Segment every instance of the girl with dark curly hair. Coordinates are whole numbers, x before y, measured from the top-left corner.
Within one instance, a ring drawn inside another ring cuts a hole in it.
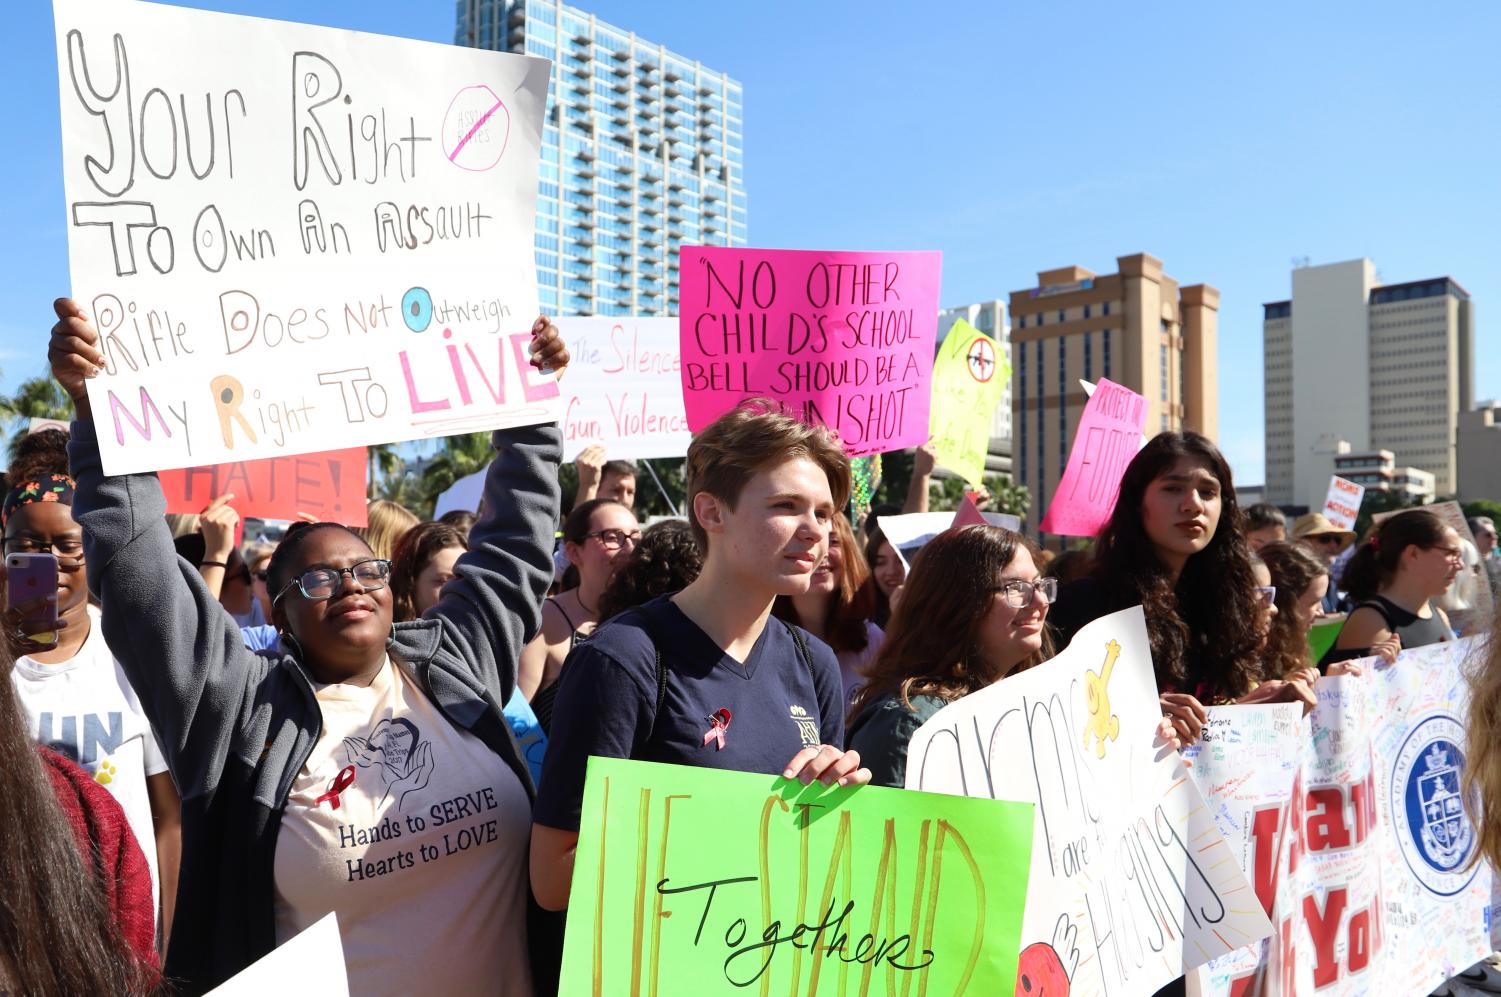
[[[703,562],[703,554],[687,521],[672,519],[659,522],[647,528],[627,561],[616,570],[599,602],[600,623],[660,596],[680,591],[697,578]]]
[[[1062,589],[1050,618],[1064,647],[1078,630],[1096,618],[1135,605],[1143,605],[1164,716],[1172,720],[1184,744],[1198,739],[1205,717],[1204,704],[1295,701],[1312,705],[1312,691],[1303,680],[1265,679],[1258,659],[1265,623],[1228,464],[1211,441],[1194,432],[1165,432],[1148,442],[1126,468],[1112,516],[1098,537],[1093,575]]]
[[[1262,656],[1263,671],[1270,677],[1286,678],[1301,673],[1316,677],[1318,670],[1312,658],[1308,637],[1315,623],[1324,616],[1323,600],[1330,586],[1329,576],[1322,560],[1301,543],[1271,543],[1261,548],[1260,556],[1268,571],[1278,611],[1273,619]],[[1362,668],[1356,661],[1333,664],[1328,669],[1329,674],[1361,674]]]

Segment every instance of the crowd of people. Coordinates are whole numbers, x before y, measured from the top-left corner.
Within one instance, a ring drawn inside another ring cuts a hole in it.
[[[904,786],[908,741],[942,706],[1047,660],[1090,622],[1124,607],[1143,606],[1162,708],[1159,747],[1194,743],[1213,704],[1291,702],[1312,709],[1317,678],[1457,636],[1441,602],[1466,572],[1501,581],[1494,523],[1471,521],[1477,557],[1470,561],[1455,530],[1421,508],[1391,516],[1360,540],[1314,513],[1290,524],[1275,506],[1238,507],[1229,465],[1211,441],[1191,432],[1161,432],[1127,466],[1112,517],[1093,542],[1056,553],[997,525],[953,527],[904,558],[881,533],[880,515],[927,510],[932,451],[920,449],[906,505],[850,520],[851,465],[833,435],[751,401],[696,435],[687,453],[686,517],[640,525],[634,468],[592,446],[576,459],[578,486],[565,513],[556,425],[496,431],[480,509],[425,523],[392,502],[370,502],[367,527],[299,521],[277,545],[236,546],[237,513],[221,498],[196,517],[169,517],[154,474],[104,475],[86,384],[103,365],[98,336],[72,301],[60,300],[48,356],[77,413],[69,434],[45,429],[18,445],[0,515],[6,553],[54,556],[56,595],[6,603],[6,691],[0,695],[0,811],[11,818],[0,840],[0,994],[204,992],[330,913],[337,911],[351,992],[555,993],[589,756],[648,760],[844,785]],[[1501,861],[1501,648],[1476,673],[1469,779],[1486,791],[1479,833],[1488,859]],[[532,364],[558,370],[569,360],[559,329],[539,318],[533,329]],[[1309,631],[1332,614],[1346,614],[1334,646],[1315,661]]]

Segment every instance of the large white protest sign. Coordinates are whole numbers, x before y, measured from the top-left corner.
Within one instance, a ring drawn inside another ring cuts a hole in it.
[[[72,291],[101,335],[106,371],[89,384],[106,470],[111,473],[212,464],[534,423],[556,418],[557,386],[527,365],[531,325],[537,314],[533,235],[540,135],[549,71],[546,60],[145,3],[54,0]]]
[[[1194,982],[1203,995],[1286,997],[1310,993],[1340,997],[1368,994],[1424,994],[1499,947],[1492,871],[1487,864],[1469,865],[1479,845],[1461,798],[1468,696],[1461,670],[1470,642],[1461,640],[1403,652],[1390,668],[1366,658],[1364,675],[1325,678],[1315,687],[1320,703],[1306,721],[1269,727],[1243,706],[1211,709],[1218,739],[1236,744],[1233,751],[1218,753],[1206,747],[1192,770],[1225,834],[1246,843],[1238,856],[1277,925],[1275,939],[1207,965]]]
[[[348,980],[337,913],[330,913],[284,943],[211,992],[209,997],[257,997],[269,993],[283,991],[317,994],[321,997],[348,997]]]
[[[945,707],[920,728],[910,743],[906,788],[1037,803],[1037,825],[1022,938],[1021,973],[1035,992],[1081,995],[1148,995],[1194,966],[1270,935],[1273,928],[1232,852],[1219,833],[1199,791],[1172,749],[1157,746],[1156,730],[1162,717],[1142,610],[1138,607],[1104,617],[1082,628],[1065,651],[1046,664],[1008,678]]]
[[[589,445],[603,445],[610,459],[632,459],[684,456],[691,439],[684,407],[680,368],[679,320],[675,318],[568,317],[557,320],[567,339],[572,358],[565,377],[559,383],[563,398],[564,458],[570,460]]]

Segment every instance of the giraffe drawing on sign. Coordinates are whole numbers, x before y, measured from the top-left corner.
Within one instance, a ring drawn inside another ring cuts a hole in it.
[[[1112,713],[1109,700],[1108,687],[1114,665],[1120,653],[1120,645],[1114,640],[1107,642],[1105,659],[1100,672],[1087,671],[1085,675],[1088,715],[1083,742],[1085,749],[1089,747],[1091,736],[1097,739],[1096,750],[1098,758],[1105,758],[1107,739],[1113,741],[1118,738],[1120,730],[1120,718]]]

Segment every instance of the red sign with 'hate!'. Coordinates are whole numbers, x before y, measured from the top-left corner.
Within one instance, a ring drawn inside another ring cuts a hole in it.
[[[220,464],[158,472],[169,513],[199,513],[220,495],[234,494],[230,504],[244,517],[268,519],[295,519],[305,512],[319,520],[358,526],[366,526],[367,449],[360,447],[327,452]]]

